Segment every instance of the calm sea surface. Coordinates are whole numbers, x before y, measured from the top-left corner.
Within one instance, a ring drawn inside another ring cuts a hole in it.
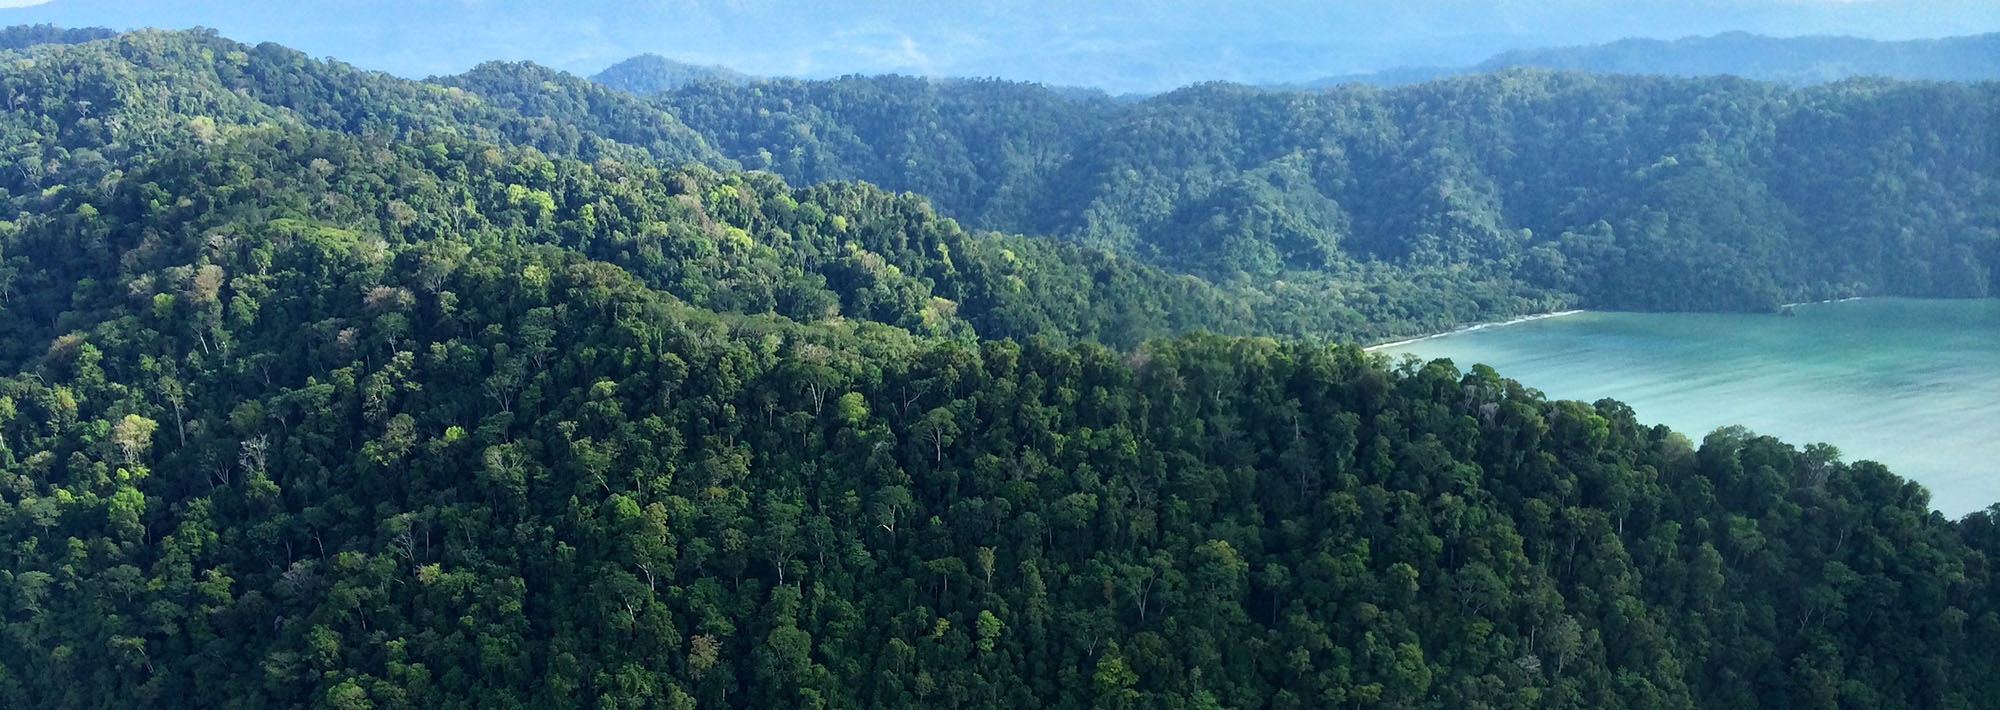
[[[1665,423],[1696,441],[1717,427],[1738,423],[1797,445],[1823,441],[1839,447],[1845,460],[1873,459],[1929,488],[1935,508],[1954,518],[2000,501],[2000,300],[1868,299],[1797,306],[1796,317],[1731,314],[1661,314],[1588,312],[1452,334],[1382,349],[1381,353],[1452,359],[1462,370],[1481,362],[1554,398],[1590,401],[1609,396],[1631,405],[1644,423]]]

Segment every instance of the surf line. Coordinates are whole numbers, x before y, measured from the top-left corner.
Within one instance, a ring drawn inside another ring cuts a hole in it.
[[[1581,309],[1572,309],[1524,316],[1507,320],[1478,323],[1442,332],[1391,342],[1365,346],[1362,351],[1372,351],[1396,347],[1437,338],[1480,330],[1492,327],[1498,327],[1545,319],[1567,316],[1585,312]]]
[[[1787,308],[1799,306],[1849,302],[1868,299],[1872,297],[1864,296],[1854,296],[1848,297],[1815,301],[1781,304],[1779,308]]]

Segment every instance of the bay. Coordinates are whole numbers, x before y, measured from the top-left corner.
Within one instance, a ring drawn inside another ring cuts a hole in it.
[[[1449,358],[1463,370],[1480,362],[1553,398],[1589,401],[1607,397],[1632,405],[1642,422],[1666,424],[1697,441],[1716,428],[1737,423],[1797,446],[1820,441],[1839,447],[1845,461],[1876,460],[1932,491],[1932,506],[1953,519],[2000,501],[2000,300],[1931,300],[1882,298],[1798,305],[1794,317],[1760,314],[1582,312],[1443,335],[1377,349],[1393,358],[1408,353],[1426,359]]]

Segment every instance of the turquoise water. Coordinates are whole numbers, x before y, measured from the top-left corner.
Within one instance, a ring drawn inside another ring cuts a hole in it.
[[[1721,425],[1740,424],[1799,446],[1813,442],[1833,443],[1848,461],[1872,459],[1929,488],[1934,508],[1954,518],[2000,501],[2000,300],[1869,299],[1796,306],[1796,317],[1736,314],[1665,314],[1589,312],[1458,333],[1381,349],[1393,357],[1451,358],[1462,370],[1480,362],[1553,398],[1593,401],[1607,396],[1631,404],[1643,422],[1666,424],[1696,440]]]

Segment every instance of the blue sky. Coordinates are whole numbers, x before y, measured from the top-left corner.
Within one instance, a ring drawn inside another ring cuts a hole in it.
[[[39,23],[118,28],[207,26],[245,42],[271,41],[369,68],[415,77],[460,72],[485,59],[530,60],[586,75],[633,54],[652,52],[686,61],[725,65],[755,74],[820,77],[851,73],[896,73],[997,77],[1148,92],[1208,79],[1253,82],[1290,81],[1409,65],[1464,66],[1506,49],[1596,43],[1627,37],[1675,38],[1740,30],[1772,35],[1837,34],[1896,40],[2000,31],[2000,0],[1607,0],[1338,2],[1294,0],[1033,0],[978,2],[848,0],[784,3],[761,0],[65,0],[0,0],[0,24]]]

